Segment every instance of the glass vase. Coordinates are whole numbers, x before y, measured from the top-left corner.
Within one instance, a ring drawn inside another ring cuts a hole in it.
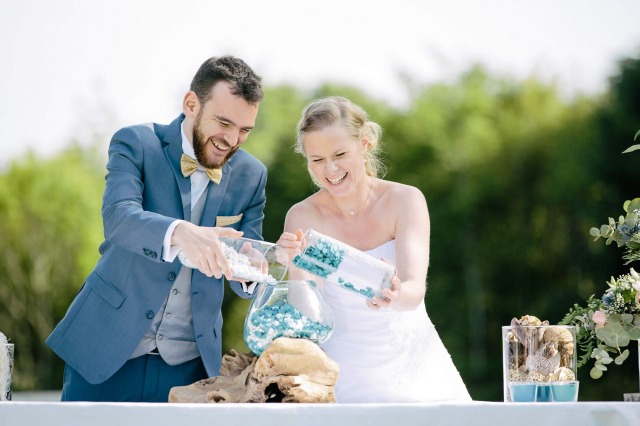
[[[287,273],[288,263],[287,255],[283,247],[277,245],[269,242],[240,237],[237,238],[220,236],[219,239],[222,244],[224,254],[231,266],[232,271],[235,278],[240,280],[258,282],[269,282],[274,283],[283,279]],[[181,250],[178,255],[182,264],[191,268],[198,269],[186,257]]]
[[[269,344],[278,337],[301,338],[307,339],[317,343],[323,343],[330,337],[333,331],[333,314],[313,281],[309,280],[291,280],[278,282],[274,284],[263,282],[259,283],[256,290],[256,295],[251,304],[245,321],[244,332],[244,339],[250,350],[259,356]]]
[[[368,298],[382,295],[382,290],[391,287],[391,281],[396,272],[394,266],[312,229],[307,229],[302,239],[300,252],[295,256],[292,262],[295,266],[322,278],[358,295]]]
[[[503,393],[505,402],[552,402],[577,401],[579,384],[577,375],[576,327],[561,325],[542,325],[538,326],[502,326],[503,358]]]

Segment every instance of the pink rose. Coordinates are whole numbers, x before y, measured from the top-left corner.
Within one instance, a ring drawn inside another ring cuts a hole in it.
[[[595,325],[595,329],[598,329],[604,327],[606,323],[607,318],[605,313],[603,310],[599,310],[593,313],[592,320],[594,321]]]

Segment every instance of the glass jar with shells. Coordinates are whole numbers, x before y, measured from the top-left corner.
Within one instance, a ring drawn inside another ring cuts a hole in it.
[[[502,327],[503,355],[503,388],[505,402],[564,402],[577,401],[579,384],[577,380],[576,327],[567,325],[550,325],[548,321],[542,321],[535,316],[525,315],[518,319],[513,317],[510,325]]]

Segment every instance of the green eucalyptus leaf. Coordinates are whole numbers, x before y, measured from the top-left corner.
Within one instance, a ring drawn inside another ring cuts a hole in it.
[[[603,363],[599,360],[594,363],[594,368],[595,368],[602,371],[607,371],[608,369],[604,363]]]
[[[629,153],[640,149],[640,144],[636,144],[638,145],[633,145],[622,152],[623,154],[625,153]]]
[[[635,326],[634,327],[630,329],[628,333],[631,340],[640,340],[640,328],[639,328]]]
[[[593,350],[592,354],[592,358],[598,359],[599,360],[603,358],[607,358],[609,357],[607,352],[604,346],[598,346],[597,348]]]
[[[634,315],[632,314],[623,313],[622,315],[621,313],[621,322],[627,324],[632,324],[634,319]]]
[[[620,318],[618,314],[618,322],[614,322],[608,321],[606,326],[597,330],[596,333],[597,338],[604,342],[608,346],[613,348],[617,348],[627,346],[630,340],[629,335],[624,329],[619,322]],[[614,315],[609,316],[613,317]]]
[[[628,349],[625,349],[620,355],[615,358],[615,363],[616,365],[620,365],[626,360],[630,353]]]
[[[625,211],[629,211],[634,212],[632,211],[640,209],[640,198],[636,198],[632,200],[625,203]]]
[[[602,364],[607,365],[613,362],[613,358],[612,358],[608,356],[606,357],[604,357],[599,360]]]
[[[601,234],[599,229],[595,227],[592,227],[590,230],[590,235],[597,238],[600,238]]]
[[[602,371],[595,367],[593,368],[592,368],[590,372],[590,376],[594,379],[598,379],[602,377],[603,373]]]
[[[635,135],[634,137],[634,141],[637,139],[640,134],[640,130],[638,130]]]
[[[607,324],[605,328],[614,332],[621,332],[622,330],[621,322],[622,322],[622,314],[612,314],[607,317]],[[615,287],[616,285],[613,276],[611,280],[610,286]]]

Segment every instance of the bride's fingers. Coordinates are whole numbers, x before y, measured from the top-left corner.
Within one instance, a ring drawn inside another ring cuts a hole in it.
[[[383,289],[382,293],[384,297],[390,301],[394,300],[398,297],[400,288],[400,281],[398,277],[394,276],[391,281],[391,286],[392,287]]]
[[[380,309],[380,305],[379,307],[372,299],[367,299],[366,302],[367,306],[371,309],[377,310]]]
[[[393,291],[390,289],[384,289],[382,293],[383,293],[384,298],[389,300],[390,301],[397,299],[398,293],[397,291]]]
[[[374,299],[375,304],[379,306],[380,307],[385,307],[383,308],[389,307],[391,301],[392,300],[386,297],[381,298],[376,296]]]

